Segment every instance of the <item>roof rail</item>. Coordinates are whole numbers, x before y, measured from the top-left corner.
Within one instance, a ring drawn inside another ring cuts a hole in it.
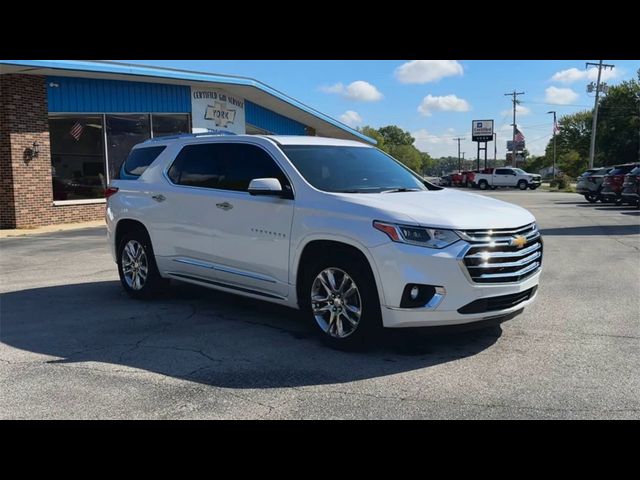
[[[170,140],[185,138],[194,138],[206,136],[218,136],[237,135],[234,133],[229,132],[225,133],[201,132],[197,133],[189,133],[163,136],[151,138],[145,141],[144,143],[150,142]]]

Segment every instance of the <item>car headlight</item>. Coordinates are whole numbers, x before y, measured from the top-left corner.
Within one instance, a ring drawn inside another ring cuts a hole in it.
[[[437,228],[400,225],[376,221],[373,224],[374,228],[383,232],[394,242],[404,243],[431,248],[440,249],[445,248],[461,239],[454,231],[450,230]]]

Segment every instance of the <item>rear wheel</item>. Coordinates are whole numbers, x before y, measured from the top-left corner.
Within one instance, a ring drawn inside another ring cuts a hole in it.
[[[616,197],[613,203],[617,206],[618,206],[622,205],[624,201],[623,197]]]
[[[525,180],[520,180],[517,185],[520,190],[526,190],[528,187],[527,181]]]
[[[351,254],[344,253],[332,254],[331,259],[326,258],[314,259],[303,269],[301,308],[315,324],[317,332],[323,341],[332,347],[345,350],[362,348],[382,327],[380,305],[374,278],[369,268]]]
[[[591,193],[589,194],[585,194],[584,197],[589,203],[596,203],[598,199],[598,195],[596,194]]]
[[[482,190],[486,190],[488,186],[488,182],[486,180],[482,180],[478,183],[478,187]]]
[[[118,262],[118,270],[121,283],[127,294],[134,298],[150,298],[161,292],[169,282],[160,276],[156,263],[150,239],[146,231],[140,227],[124,233],[119,243],[117,256]]]

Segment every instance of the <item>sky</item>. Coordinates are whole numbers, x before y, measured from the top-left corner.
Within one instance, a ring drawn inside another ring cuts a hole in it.
[[[521,101],[517,115],[517,124],[525,136],[526,148],[534,155],[542,154],[552,134],[552,115],[545,113],[554,109],[559,116],[593,108],[594,94],[586,91],[587,84],[596,80],[597,68],[585,69],[585,63],[596,60],[374,60],[138,60],[125,62],[214,73],[239,75],[255,78],[324,113],[353,127],[368,125],[376,128],[393,124],[411,132],[416,139],[415,146],[433,157],[457,156],[457,142],[453,139],[462,136],[461,147],[466,159],[476,158],[476,144],[471,141],[471,123],[477,119],[493,119],[498,136],[498,158],[504,158],[507,140],[512,137],[512,99],[504,94],[515,90],[526,94],[517,97]],[[614,70],[603,70],[603,81],[610,85],[634,78],[640,65],[640,60],[604,60],[605,64],[615,64]],[[488,146],[488,156],[492,159],[494,147],[492,141]]]

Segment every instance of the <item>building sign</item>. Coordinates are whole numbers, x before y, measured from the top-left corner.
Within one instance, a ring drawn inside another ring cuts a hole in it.
[[[493,136],[494,120],[474,120],[472,123],[472,141],[479,142],[487,142],[493,140]]]
[[[516,141],[515,144],[515,149],[516,151],[520,151],[524,150],[525,146],[525,142],[524,140],[522,141]],[[507,150],[509,151],[513,151],[513,141],[507,141]]]
[[[246,133],[245,120],[244,99],[229,94],[223,90],[203,87],[191,87],[192,117],[192,126],[194,132],[198,132],[207,131],[212,133],[229,134],[242,134]]]

